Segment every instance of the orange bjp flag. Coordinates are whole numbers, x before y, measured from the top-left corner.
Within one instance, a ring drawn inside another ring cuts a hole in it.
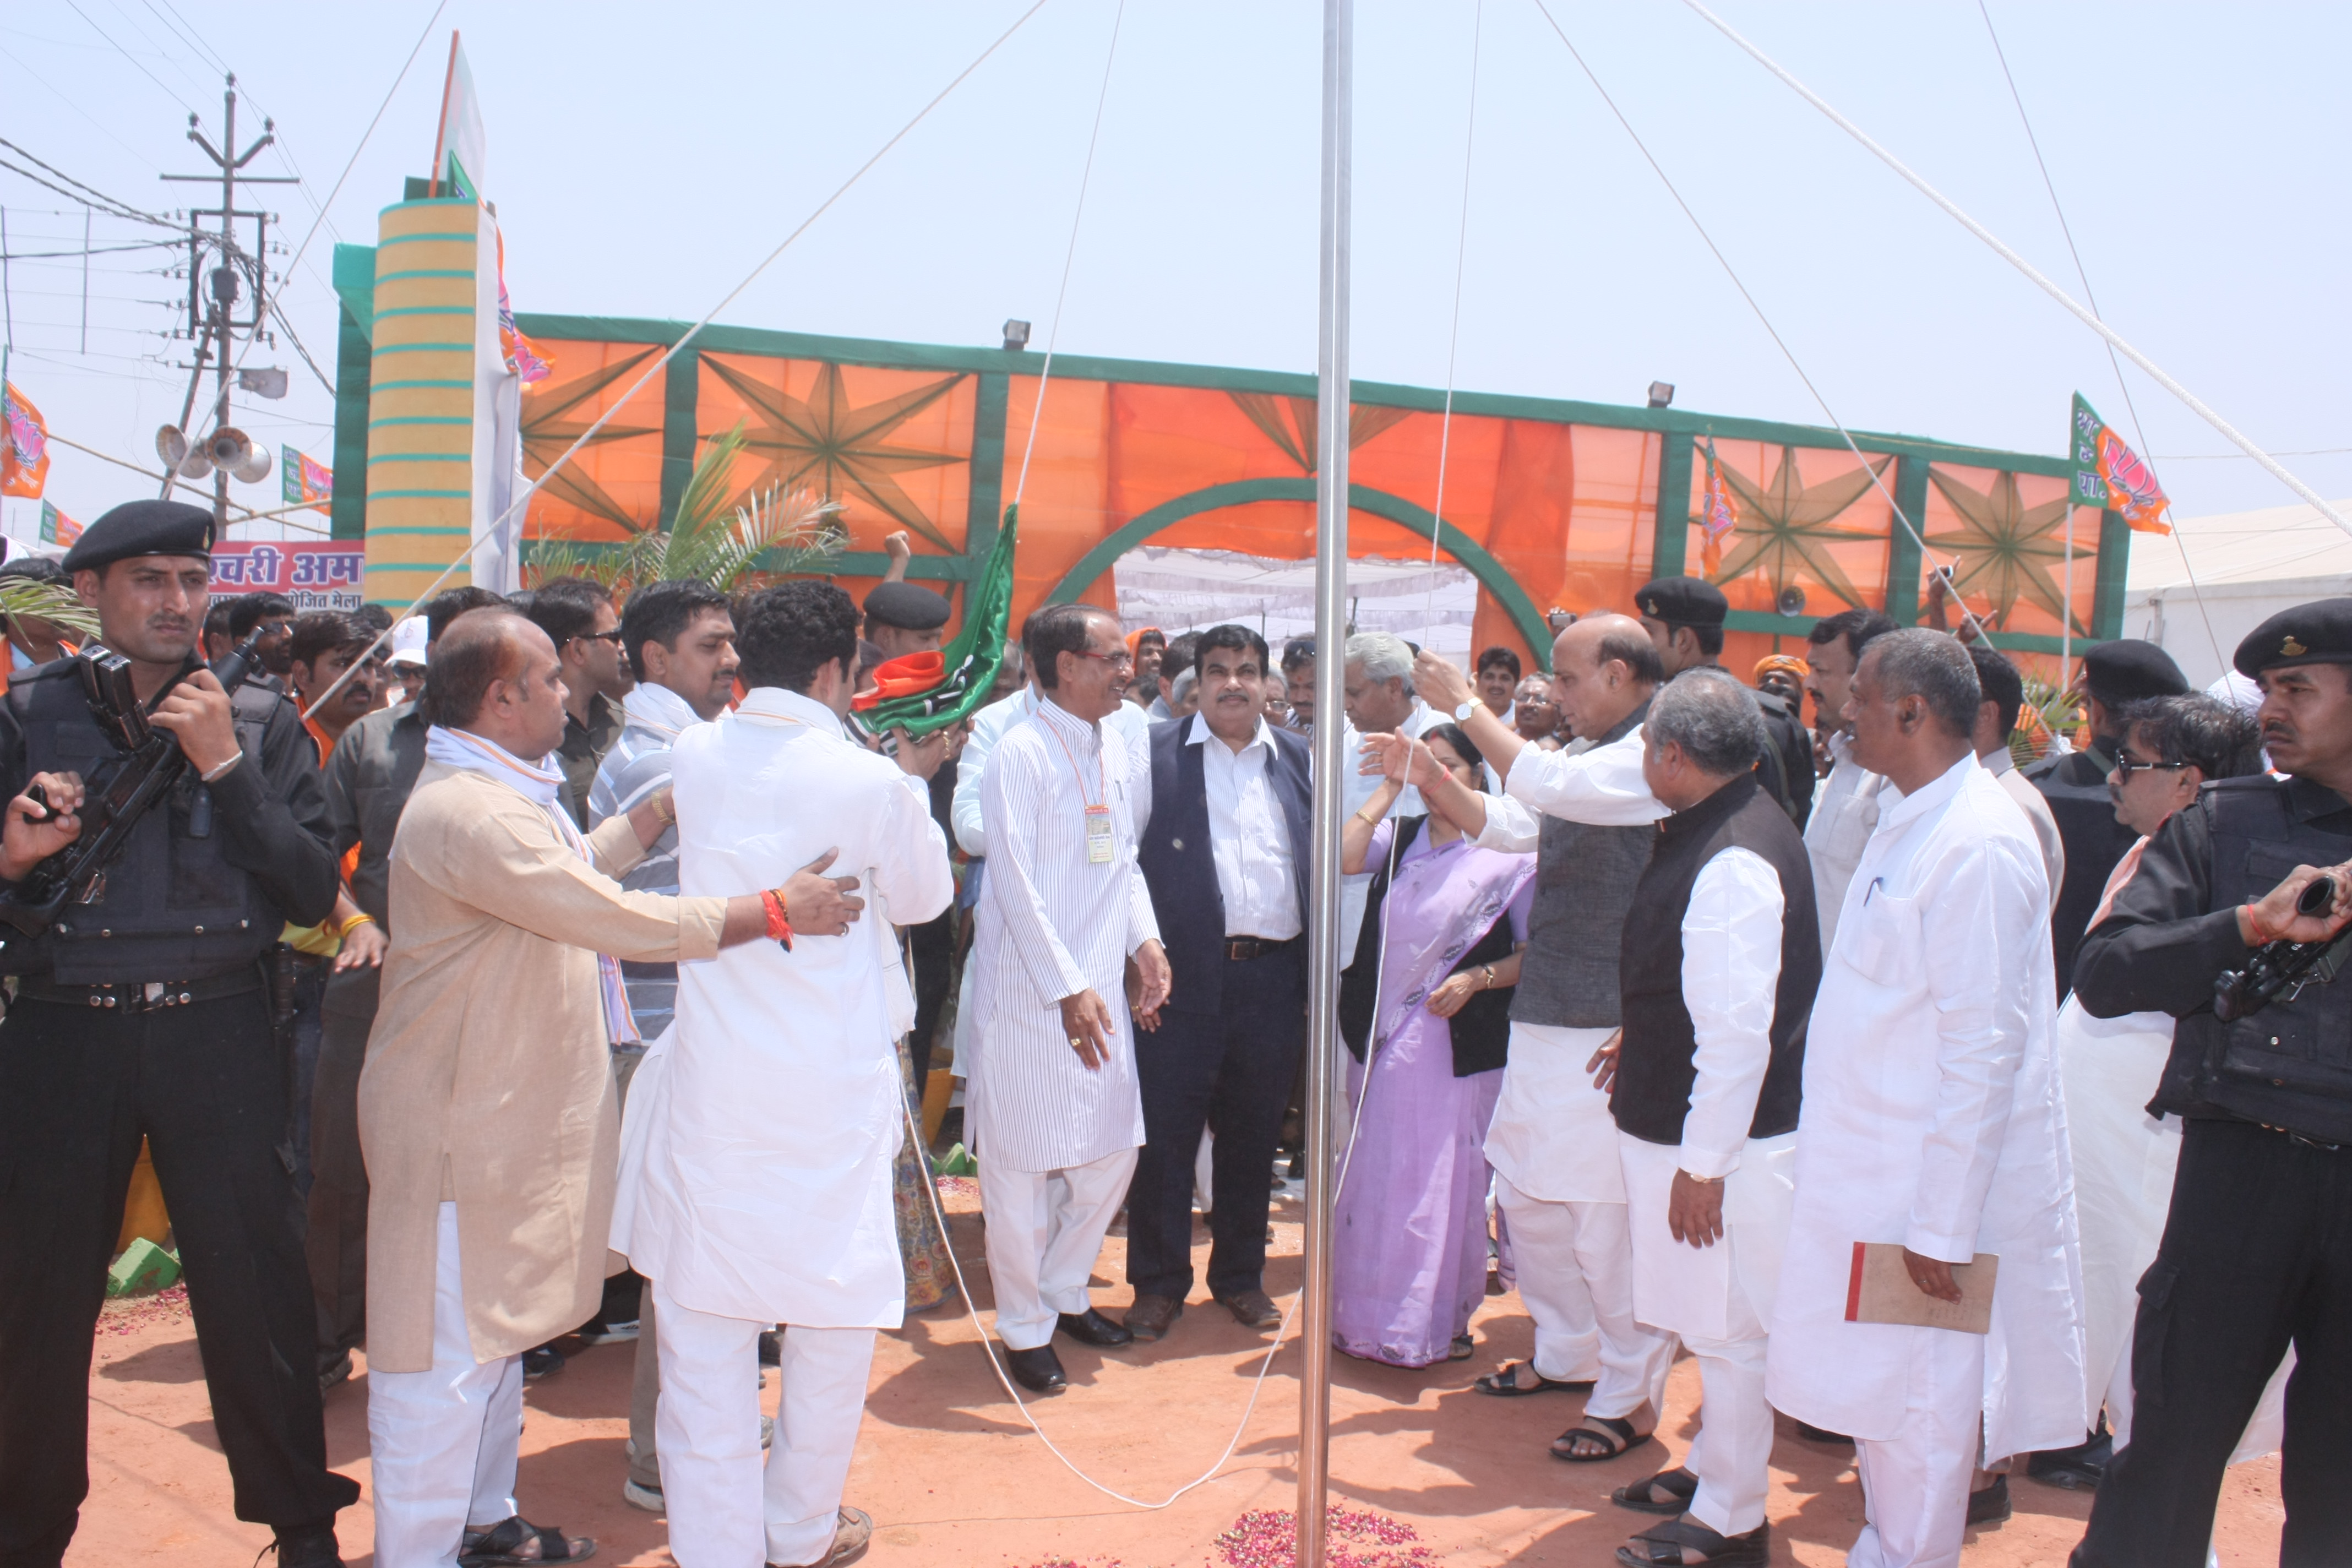
[[[46,424],[38,409],[12,384],[0,380],[0,495],[40,499],[49,464]]]

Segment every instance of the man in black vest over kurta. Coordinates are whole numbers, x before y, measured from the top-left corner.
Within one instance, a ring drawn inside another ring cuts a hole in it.
[[[1136,784],[1148,817],[1138,853],[1173,974],[1172,990],[1156,1022],[1138,1016],[1137,1063],[1146,1133],[1129,1195],[1128,1277],[1137,1294],[1125,1325],[1139,1340],[1159,1340],[1181,1311],[1192,1285],[1190,1199],[1203,1123],[1213,1130],[1212,1248],[1207,1281],[1213,1297],[1247,1327],[1274,1327],[1281,1317],[1262,1285],[1273,1161],[1304,1037],[1307,995],[1304,939],[1312,794],[1306,742],[1263,720],[1269,649],[1255,631],[1228,624],[1203,632],[1192,651],[1202,699],[1193,717],[1152,727],[1150,778]]]
[[[2124,736],[2119,712],[2129,702],[2146,698],[2183,695],[2190,689],[2176,663],[2157,645],[2137,639],[2119,639],[2094,646],[2084,657],[2081,680],[2092,742],[2086,750],[2045,757],[2021,770],[2044,797],[2058,826],[2064,854],[2064,874],[2053,913],[2053,945],[2058,996],[2063,1000],[2071,988],[2075,951],[2118,863],[2138,837],[2116,820],[2108,784]]]
[[[1680,1564],[1687,1546],[1714,1565],[1765,1564],[1769,1555],[1765,1510],[1774,1422],[1765,1394],[1765,1347],[1789,1223],[1806,1024],[1822,968],[1809,859],[1801,837],[1759,783],[1755,764],[1769,739],[1754,695],[1726,672],[1694,668],[1665,685],[1653,701],[1644,729],[1643,773],[1653,794],[1669,808],[1629,911],[1621,953],[1622,1031],[1610,1097],[1628,1199],[1635,1314],[1643,1323],[1677,1334],[1701,1363],[1704,1430],[1690,1463],[1616,1491],[1622,1507],[1683,1516],[1633,1538],[1621,1559]]]

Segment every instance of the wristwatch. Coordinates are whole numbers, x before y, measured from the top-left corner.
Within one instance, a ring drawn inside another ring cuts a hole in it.
[[[1475,697],[1458,705],[1454,710],[1454,716],[1456,722],[1466,722],[1479,706]]]

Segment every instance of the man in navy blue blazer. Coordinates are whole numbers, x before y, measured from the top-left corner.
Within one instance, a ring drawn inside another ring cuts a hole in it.
[[[1211,1295],[1247,1327],[1275,1327],[1281,1315],[1262,1287],[1273,1163],[1304,1038],[1311,788],[1307,745],[1263,719],[1269,649],[1256,631],[1227,624],[1202,633],[1192,651],[1201,700],[1195,716],[1153,726],[1146,824],[1138,852],[1174,977],[1169,999],[1155,1018],[1138,1018],[1137,1059],[1147,1136],[1129,1194],[1128,1279],[1138,1294],[1125,1323],[1139,1340],[1159,1340],[1181,1313],[1192,1285],[1190,1196],[1203,1124],[1213,1130]]]

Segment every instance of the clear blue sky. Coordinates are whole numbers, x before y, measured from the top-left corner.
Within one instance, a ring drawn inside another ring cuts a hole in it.
[[[488,193],[499,206],[519,310],[697,317],[1021,9],[1015,0],[928,5],[523,5],[451,0],[285,291],[296,328],[331,374],[336,310],[326,283],[332,242],[372,243],[376,212],[429,163],[449,28],[462,29],[488,123]],[[2346,383],[2345,7],[1989,3],[2105,314],[2126,336],[2257,439],[2281,451],[2352,447]],[[1677,3],[1552,3],[1557,15],[1849,425],[2053,453],[2076,388],[2129,428],[2100,342]],[[1467,389],[1637,403],[1651,379],[1673,381],[1682,408],[1819,423],[1821,414],[1529,0],[1486,0],[1456,383]],[[1312,371],[1319,6],[1129,0],[1060,338],[1066,352]],[[723,316],[743,325],[940,342],[992,344],[1008,315],[1048,324],[1116,0],[1055,0]],[[252,167],[306,177],[270,198],[299,244],[432,12],[429,2],[325,7],[252,0],[78,0],[17,14],[0,38],[0,134],[122,201],[160,208],[192,197],[155,176],[205,166],[183,135],[190,107],[216,132],[223,60],[285,139]],[[1729,20],[2070,288],[2074,269],[1974,0],[1793,7],[1724,0]],[[1364,0],[1359,13],[1355,371],[1365,379],[1444,384],[1475,5]],[[184,393],[164,251],[91,259],[89,353],[82,353],[80,261],[11,264],[16,382],[71,438],[144,461]],[[253,357],[293,371],[285,403],[239,405],[247,429],[330,457],[331,400],[285,344]],[[2248,461],[2160,461],[2179,510],[2190,515],[2292,500]],[[11,252],[79,248],[79,209],[1,170]],[[2161,458],[2229,449],[2183,407],[2127,369],[2151,450]],[[147,482],[60,449],[50,496],[85,521]],[[2352,452],[2287,459],[2322,494],[2352,494]],[[154,233],[101,217],[97,244]],[[275,505],[277,475],[237,499]]]

